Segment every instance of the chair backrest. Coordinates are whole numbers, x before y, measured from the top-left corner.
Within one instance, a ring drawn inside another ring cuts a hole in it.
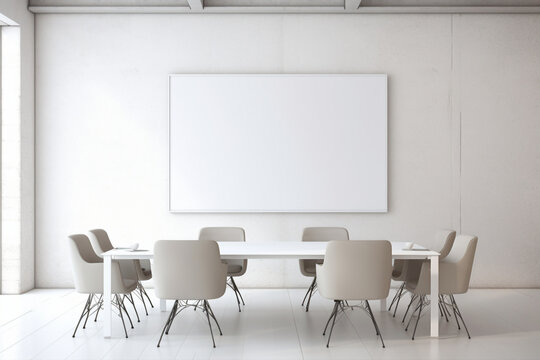
[[[338,241],[349,240],[349,234],[347,228],[337,227],[308,227],[304,228],[302,236],[302,241],[313,242],[319,241],[323,242],[328,241]],[[306,276],[314,276],[315,266],[317,264],[322,264],[324,260],[299,260],[300,269],[302,274]]]
[[[162,299],[191,300],[213,299],[222,296],[225,291],[227,271],[227,265],[221,262],[219,248],[215,241],[160,240],[155,243],[154,248],[153,278],[155,283],[155,292],[157,297]]]
[[[441,250],[439,250],[440,255],[438,260],[440,261],[446,258],[452,249],[455,241],[456,236],[456,232],[454,230],[446,229],[444,230],[439,230],[435,235],[435,240],[436,246],[442,245]],[[400,276],[399,280],[405,280],[409,282],[414,282],[418,281],[424,260],[396,260],[395,263],[401,262],[402,261],[407,263],[406,270],[405,274]],[[397,280],[397,277],[394,278]],[[433,250],[437,251],[436,249]]]
[[[227,241],[234,242],[245,241],[245,232],[243,228],[237,227],[205,227],[200,230],[199,236],[199,240],[206,240],[221,241],[225,242]]]
[[[111,250],[114,248],[110,240],[106,231],[102,229],[94,229],[89,231],[90,236],[90,240],[95,252],[99,255],[104,252]]]
[[[75,287],[78,292],[87,293],[92,293],[95,289],[99,289],[99,282],[103,280],[99,278],[99,274],[95,274],[91,271],[89,271],[87,264],[102,263],[103,259],[96,255],[87,236],[82,234],[76,234],[68,236],[69,244],[69,252],[72,264]]]
[[[96,254],[101,258],[101,254],[110,250],[115,249],[106,231],[102,229],[94,229],[89,231],[89,238],[93,249]],[[119,260],[120,267],[123,275],[126,279],[138,280],[139,278],[137,270],[138,263],[133,260]]]
[[[349,234],[347,228],[337,227],[308,227],[303,230],[302,241],[336,241],[349,240]]]
[[[456,268],[456,272],[450,281],[450,284],[441,283],[441,289],[450,287],[451,293],[457,294],[466,292],[469,286],[478,238],[473,235],[463,235],[463,234],[456,237],[453,247],[448,256],[440,264],[454,264]],[[445,282],[446,277],[442,273],[441,282]]]
[[[446,230],[441,230],[436,233],[436,244],[440,244],[442,243],[443,245],[440,251],[440,260],[444,259],[450,252],[454,243],[456,236],[456,231],[452,230],[448,230],[444,229]]]
[[[328,243],[324,263],[320,274],[318,273],[318,284],[320,293],[325,297],[336,300],[370,300],[386,298],[389,292],[392,269],[392,247],[390,242],[385,240],[377,241],[332,241]]]
[[[243,228],[239,227],[205,227],[200,230],[199,236],[199,240],[208,240],[228,242],[245,242],[245,232]],[[236,274],[238,276],[242,275],[246,272],[247,268],[247,260],[233,260],[229,259],[224,261],[229,265],[237,265],[242,267],[242,270]]]
[[[75,234],[69,236],[70,242],[70,255],[73,260],[77,262],[96,263],[102,263],[103,259],[97,255],[93,248],[89,239],[86,235],[82,234]]]

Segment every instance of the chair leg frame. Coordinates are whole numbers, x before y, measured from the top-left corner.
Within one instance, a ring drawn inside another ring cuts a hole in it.
[[[136,292],[135,294],[140,298],[143,303],[144,305],[145,303],[145,301],[143,297],[144,296],[146,297],[151,307],[154,308],[154,306],[151,300],[144,287],[140,281],[138,281],[137,286],[138,291],[139,289],[139,293]],[[146,309],[146,304],[145,307]]]
[[[395,294],[388,309],[388,311],[391,311],[393,305],[397,302],[399,302],[398,300],[402,297],[404,288],[405,286],[405,282],[403,282],[398,289],[397,289]]]
[[[304,306],[304,304],[307,298],[306,311],[307,312],[309,311],[310,303],[311,299],[313,295],[317,290],[317,277],[315,276],[307,291],[302,302],[301,306]]]
[[[460,310],[457,304],[453,295],[447,295],[449,302],[445,301],[445,295],[441,294],[438,298],[439,311],[441,312],[441,316],[445,316],[447,321],[451,315],[447,307],[448,306],[452,308],[458,329],[461,330],[460,321],[467,333],[469,340],[471,337]],[[422,315],[422,311],[430,304],[430,300],[427,299],[427,295],[421,295],[423,296],[418,296],[419,300],[417,305],[414,311],[413,311],[405,329],[406,332],[414,316],[416,316],[415,326],[412,337],[412,340],[414,340],[419,320]],[[418,315],[415,314],[418,312]]]
[[[398,307],[401,299],[405,294],[407,291],[405,288],[405,282],[403,282],[403,283],[398,290],[394,298],[395,300],[397,295],[397,301],[395,307],[394,306],[393,318],[395,318]],[[389,310],[390,311],[392,306],[393,305],[391,303]],[[393,299],[392,303],[395,301]]]
[[[138,281],[136,290],[134,292],[137,298],[138,297],[140,299],[143,304],[143,306],[145,310],[145,313],[148,317],[148,312],[145,299],[144,298],[145,294],[149,301],[151,301],[150,300],[148,295],[147,295],[146,291],[140,281]],[[150,302],[151,305],[153,306]]]
[[[123,296],[123,300],[127,300],[126,299],[131,303],[134,310],[137,318],[137,322],[140,322],[140,320],[137,309],[135,305],[134,299],[131,293],[130,294],[126,294]]]
[[[326,346],[328,349],[333,329],[335,325],[337,316],[341,313],[345,313],[346,310],[352,310],[355,308],[359,308],[365,311],[370,318],[375,329],[376,335],[380,338],[383,348],[385,348],[385,344],[381,333],[375,318],[368,301],[363,301],[363,305],[348,305],[348,302],[341,300],[334,300],[334,307],[326,323],[325,327],[323,331],[323,336],[325,336],[329,325],[331,323],[330,329]]]
[[[121,308],[125,313],[130,323],[132,329],[134,328],[133,323],[129,314],[125,306],[124,301],[124,297],[120,295],[116,295],[117,298],[120,306]]]
[[[89,294],[84,306],[83,310],[78,321],[74,331],[71,337],[75,337],[79,326],[83,318],[85,318],[83,325],[83,329],[85,329],[88,320],[91,315],[95,314],[94,321],[97,321],[97,317],[103,305],[103,298],[101,293],[98,298],[97,294]],[[111,303],[113,306],[113,308],[117,309],[119,313],[118,314],[121,318],[124,325],[124,329],[126,338],[128,337],[122,313],[123,308],[122,307],[120,297],[115,293]],[[94,299],[97,300],[93,303]]]
[[[237,286],[233,276],[229,276],[228,278],[227,285],[234,291],[236,298],[239,312],[241,312],[241,308],[240,303],[240,301],[244,307],[245,305],[244,300],[240,291]]]
[[[411,299],[404,315],[402,319],[402,323],[404,323],[409,310],[414,301],[418,298],[418,296],[414,294],[412,294]]]
[[[213,319],[218,328],[220,335],[223,335],[221,328],[209,303],[207,300],[199,300],[193,303],[189,303],[189,301],[185,300],[176,300],[174,303],[168,318],[163,328],[158,342],[156,347],[160,347],[161,342],[164,334],[168,335],[173,322],[176,317],[184,310],[193,306],[194,310],[199,309],[205,313],[209,327],[212,340],[213,347],[216,347],[211,323],[210,319]]]

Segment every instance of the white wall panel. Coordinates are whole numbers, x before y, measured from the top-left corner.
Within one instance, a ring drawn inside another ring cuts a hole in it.
[[[436,229],[453,227],[459,231],[461,218],[466,232],[480,233],[479,260],[473,272],[473,285],[513,286],[514,282],[490,255],[492,251],[502,252],[516,246],[523,247],[523,253],[537,250],[532,240],[509,244],[506,238],[484,230],[484,224],[474,220],[466,205],[460,211],[461,189],[458,125],[456,114],[457,100],[455,54],[456,31],[467,19],[452,23],[452,15],[136,15],[38,15],[37,20],[37,67],[36,196],[37,286],[70,286],[72,282],[66,243],[66,235],[98,227],[107,229],[115,243],[139,242],[144,249],[159,239],[194,239],[203,226],[244,226],[248,241],[298,241],[305,226],[347,226],[353,239],[384,239],[419,242],[435,248],[432,239]],[[169,214],[168,209],[167,176],[167,77],[168,73],[388,73],[388,127],[388,192],[389,212],[384,214]],[[308,286],[309,280],[301,276],[296,261],[252,261],[246,275],[238,280],[242,286]],[[480,32],[508,28],[511,34],[498,41],[513,43],[523,55],[519,66],[533,66],[527,54],[534,41],[530,40],[540,21],[540,17],[532,16],[521,27],[530,29],[529,33],[511,30],[523,17],[513,16],[485,16],[479,26]],[[533,270],[536,262],[527,257],[510,260],[525,285],[539,286],[540,270]],[[538,225],[516,221],[511,217],[500,224],[509,234],[525,227],[529,236],[539,236]],[[525,118],[538,117],[538,108],[531,100],[516,100]],[[528,154],[527,161],[514,163],[515,171],[534,177],[536,171]],[[468,128],[464,125],[464,177],[467,172]],[[533,95],[518,84],[510,82],[513,92],[526,97]],[[487,57],[482,65],[493,72],[499,62]],[[472,204],[480,211],[493,204],[479,199]],[[469,38],[471,52],[485,38]],[[503,84],[495,83],[485,92],[496,93]],[[534,208],[515,208],[516,215]],[[518,123],[520,130],[531,131],[530,126]],[[506,52],[502,46],[496,55],[505,58]],[[463,179],[463,193],[467,194],[468,180]],[[523,199],[507,194],[509,202]],[[477,93],[470,92],[469,105]],[[503,70],[513,74],[513,66]],[[479,266],[490,267],[489,273]],[[484,157],[496,156],[485,152]]]

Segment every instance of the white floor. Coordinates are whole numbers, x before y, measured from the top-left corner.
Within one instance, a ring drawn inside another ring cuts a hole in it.
[[[201,312],[185,311],[175,320],[169,335],[165,336],[160,348],[155,347],[168,313],[161,313],[157,307],[151,310],[148,317],[143,314],[142,303],[137,303],[142,322],[134,324],[136,328],[128,330],[129,338],[125,340],[119,318],[114,317],[113,339],[102,339],[102,321],[90,321],[86,329],[80,328],[75,339],[71,335],[86,298],[70,290],[35,290],[20,296],[0,296],[0,359],[395,359],[540,359],[540,313],[538,309],[540,290],[472,290],[467,294],[456,297],[472,336],[470,341],[463,330],[458,331],[453,318],[450,323],[442,322],[440,339],[428,338],[428,317],[421,319],[415,342],[410,339],[411,331],[405,332],[400,319],[406,307],[406,300],[401,304],[396,317],[376,311],[376,316],[386,343],[386,349],[382,349],[368,317],[361,310],[349,311],[336,324],[329,349],[325,347],[326,341],[322,331],[333,304],[316,294],[313,298],[309,314],[300,306],[304,293],[302,289],[280,290],[242,290],[246,305],[239,314],[233,294],[229,289],[223,298],[210,302],[225,334],[216,336],[217,347],[213,350],[206,321]],[[374,302],[373,311],[378,310],[378,302]]]

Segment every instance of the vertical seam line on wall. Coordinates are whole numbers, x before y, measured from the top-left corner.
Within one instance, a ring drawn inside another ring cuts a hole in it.
[[[457,85],[456,83],[458,94],[459,128],[458,137],[458,149],[459,153],[458,164],[458,185],[459,207],[459,224],[458,229],[460,234],[462,231],[462,122],[461,99],[461,67],[457,73]],[[454,14],[453,17],[452,24],[452,29],[454,29]],[[455,42],[454,34],[453,32],[452,42]],[[462,16],[456,15],[460,18]],[[457,54],[458,56],[461,54]]]
[[[37,67],[36,54],[37,54],[36,47],[36,25],[37,15],[33,14],[33,26],[34,24],[33,32],[34,30],[33,39],[33,55],[34,62],[33,66],[34,74],[34,90],[33,88],[34,96],[34,107],[33,128],[34,132],[33,145],[34,145],[33,152],[33,171],[34,169],[33,180],[34,178],[33,187],[34,192],[33,197],[33,219],[34,261],[34,266],[33,287],[36,288],[37,280],[36,276],[37,274],[37,260],[36,262],[37,247],[36,234],[37,236],[36,225],[36,202],[37,196],[36,187],[37,181],[36,170],[37,166],[36,155],[36,139],[37,113],[36,108],[37,100],[36,71]]]
[[[463,127],[461,107],[461,67],[457,73],[457,85],[456,83],[458,94],[459,128],[458,139],[459,158],[458,175],[458,185],[459,207],[459,232],[461,233],[463,229],[462,217],[463,211],[463,192],[462,194],[463,186],[462,175],[463,161],[462,163],[463,155],[463,130],[462,132]],[[452,31],[452,44],[455,41],[454,36]],[[456,55],[461,57],[461,52]],[[453,15],[459,17],[460,20],[461,15]],[[452,24],[454,21],[452,19]],[[452,25],[452,29],[454,26]]]
[[[453,178],[453,211],[456,217],[457,222],[456,227],[460,234],[462,230],[462,129],[460,76],[459,71],[456,67],[459,67],[459,49],[456,43],[455,23],[457,14],[450,15],[450,47],[451,51],[450,68],[451,75],[450,96],[450,115],[452,127],[453,159],[454,163],[453,170],[455,172]]]

